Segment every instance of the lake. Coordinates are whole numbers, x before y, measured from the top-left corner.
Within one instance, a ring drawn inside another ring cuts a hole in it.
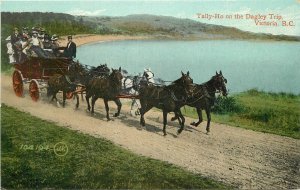
[[[252,88],[256,88],[260,90],[276,92],[288,92],[298,94],[300,93],[300,43],[292,42],[266,42],[244,41],[225,40],[201,41],[173,41],[151,40],[131,40],[125,41],[99,42],[80,46],[77,51],[77,58],[81,63],[94,66],[106,63],[109,67],[116,68],[120,66],[131,74],[135,74],[143,72],[144,68],[150,68],[155,73],[155,77],[159,77],[166,81],[175,80],[181,76],[181,71],[185,72],[189,71],[195,83],[202,83],[207,81],[214,75],[216,71],[222,70],[223,75],[228,81],[227,88],[232,92],[241,92]]]

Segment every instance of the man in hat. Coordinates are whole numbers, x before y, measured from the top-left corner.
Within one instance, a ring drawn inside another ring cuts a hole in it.
[[[23,36],[27,35],[25,36],[29,37],[29,34],[28,27],[23,27],[22,30],[22,36]]]
[[[68,43],[64,51],[64,56],[68,58],[72,58],[70,59],[76,58],[76,44],[72,41],[72,37],[70,34],[68,37]]]
[[[51,47],[53,52],[56,57],[59,57],[60,55],[60,51],[58,50],[61,50],[60,46],[58,42],[58,37],[55,33],[53,36],[52,34],[51,41]]]
[[[19,60],[18,52],[17,54],[18,50],[18,46],[17,41],[18,43],[21,39],[21,34],[19,32],[18,28],[15,27],[14,30],[13,34],[11,36],[11,41],[12,47],[14,51],[14,54],[13,54],[15,58],[15,60],[19,61],[17,60]]]
[[[45,29],[44,28],[40,28],[40,31],[38,33],[38,38],[41,39],[39,40],[43,42],[44,41],[45,33]]]

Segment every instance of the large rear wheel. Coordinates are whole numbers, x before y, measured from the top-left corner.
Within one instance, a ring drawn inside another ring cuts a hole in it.
[[[30,84],[29,85],[29,93],[33,101],[38,101],[40,97],[40,91],[39,86],[37,80],[33,80],[35,79],[31,80]]]
[[[14,92],[15,92],[16,96],[21,97],[23,97],[24,93],[23,77],[22,76],[21,72],[17,70],[16,69],[13,73],[12,79]]]

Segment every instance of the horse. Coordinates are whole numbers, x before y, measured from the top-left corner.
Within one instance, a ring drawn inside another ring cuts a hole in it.
[[[130,75],[126,76],[122,79],[122,93],[125,94],[134,96],[138,96],[138,91],[141,86],[145,86],[151,84],[155,84],[154,75],[154,74],[149,67],[148,69],[144,69],[144,70],[143,74],[139,74],[134,76]],[[138,100],[139,99],[133,98],[132,99],[131,107],[130,112],[132,116],[134,111],[135,115],[140,115],[139,108],[140,110],[140,104]],[[160,84],[162,84],[161,82],[160,80]]]
[[[81,88],[81,93],[80,91],[81,97],[81,99],[84,100],[83,95],[84,87],[88,85],[89,81],[93,79],[92,78],[100,76],[108,76],[110,72],[110,70],[107,66],[106,64],[98,65],[100,66],[88,68],[87,65],[83,65],[78,62],[74,62],[70,65],[68,74],[69,74],[71,81],[75,81],[78,85],[79,88]]]
[[[207,117],[207,124],[206,128],[207,134],[210,132],[211,110],[211,108],[214,104],[216,99],[215,95],[218,91],[222,93],[223,96],[227,96],[227,91],[226,87],[227,79],[223,77],[222,72],[221,70],[219,74],[217,71],[215,76],[214,76],[208,81],[204,83],[200,84],[195,84],[193,89],[192,94],[187,100],[186,105],[188,105],[196,108],[199,120],[197,121],[199,122],[193,122],[190,124],[196,127],[203,121],[202,114],[202,110],[204,109],[206,113]],[[178,116],[174,116],[171,120],[176,120]]]
[[[184,104],[189,95],[192,91],[192,87],[193,81],[190,77],[188,71],[186,75],[181,71],[182,76],[171,84],[167,86],[159,86],[151,85],[145,86],[140,88],[139,93],[140,101],[141,105],[140,112],[141,115],[140,120],[140,124],[145,127],[145,121],[144,117],[145,113],[149,111],[151,108],[155,107],[161,109],[163,112],[163,131],[165,137],[167,135],[166,130],[167,119],[167,115],[169,112],[173,112],[179,117],[178,120],[181,127],[177,132],[178,135],[183,131],[185,119],[181,113],[180,109]]]
[[[72,83],[67,75],[56,74],[52,76],[48,80],[47,95],[49,98],[52,94],[52,98],[51,100],[52,102],[55,98],[57,103],[58,103],[58,101],[56,95],[59,91],[62,91],[63,93],[63,107],[65,107],[66,93],[73,92],[77,91],[76,90],[77,85],[74,83]],[[75,93],[75,95],[77,99],[76,108],[78,108],[79,104],[79,98],[77,93]]]
[[[109,113],[108,101],[113,101],[117,104],[118,109],[117,113],[114,114],[114,118],[115,117],[119,116],[122,105],[120,99],[116,96],[120,94],[121,90],[121,85],[122,87],[121,81],[123,77],[121,73],[121,67],[117,70],[112,69],[112,73],[108,76],[96,77],[89,81],[88,85],[86,87],[86,100],[88,105],[88,109],[90,112],[90,107],[89,98],[92,97],[92,108],[91,112],[93,115],[94,111],[94,107],[95,103],[98,98],[103,98],[105,106],[106,112],[106,117],[108,121],[110,120]]]

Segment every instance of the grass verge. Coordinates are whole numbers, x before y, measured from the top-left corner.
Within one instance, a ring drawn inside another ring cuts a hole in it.
[[[1,111],[1,119],[2,123],[1,138],[1,149],[2,157],[1,161],[2,169],[1,173],[2,181],[2,187],[11,189],[30,188],[65,188],[72,189],[85,188],[89,189],[116,188],[152,188],[162,188],[166,189],[181,188],[189,188],[222,189],[230,187],[223,184],[187,171],[181,168],[165,162],[137,155],[116,145],[106,140],[85,135],[56,125],[50,122],[34,117],[27,113],[22,112],[2,104]]]
[[[212,121],[253,130],[257,131],[270,133],[300,139],[300,95],[296,95],[285,93],[270,93],[256,90],[256,88],[245,92],[233,95],[229,100],[235,100],[221,103],[225,106],[229,106],[222,109],[218,108],[217,112],[212,114]],[[187,107],[181,111],[185,115],[194,118],[199,118],[194,108]],[[206,119],[205,113],[203,113],[204,118]]]

